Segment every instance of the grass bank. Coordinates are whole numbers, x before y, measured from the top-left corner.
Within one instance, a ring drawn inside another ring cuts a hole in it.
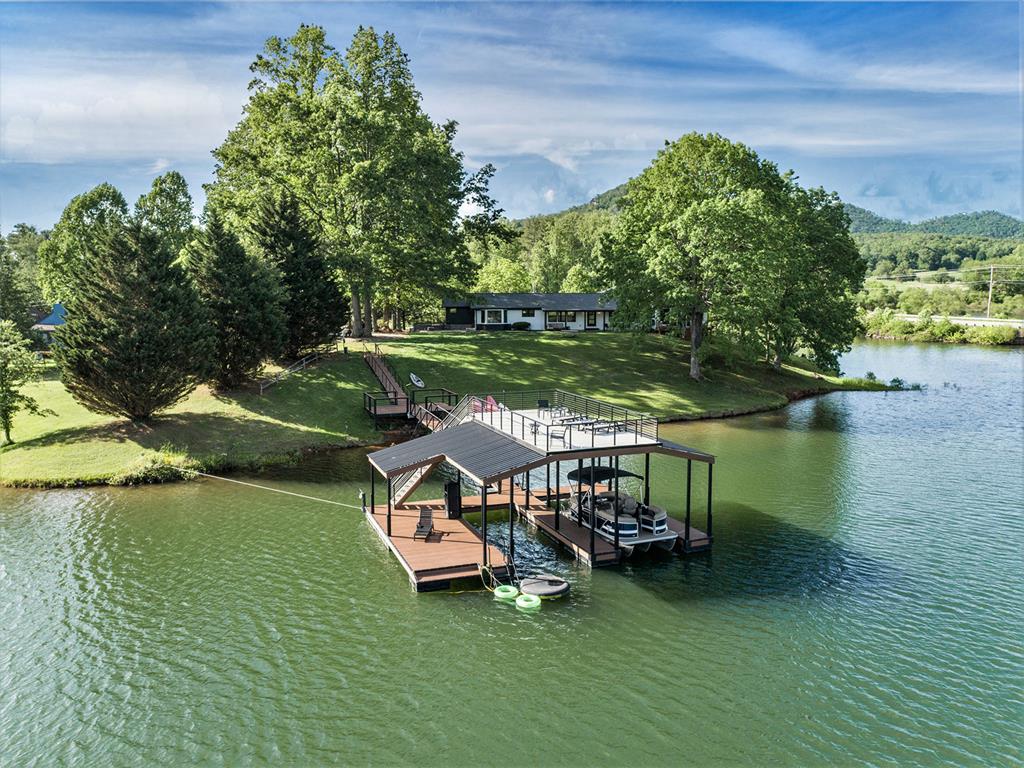
[[[180,478],[179,467],[220,471],[253,468],[291,459],[303,451],[372,443],[381,439],[362,407],[362,392],[379,387],[359,354],[334,356],[307,370],[293,374],[261,396],[253,389],[219,395],[203,387],[182,403],[144,427],[90,413],[73,401],[52,369],[31,391],[56,416],[40,417],[20,413],[15,423],[15,445],[0,450],[0,484],[38,487],[149,482]],[[446,386],[461,393],[556,386],[648,412],[664,420],[718,417],[777,408],[796,398],[841,389],[884,389],[884,384],[826,376],[799,365],[787,365],[778,373],[763,365],[744,364],[733,367],[709,367],[706,381],[696,382],[687,377],[687,348],[681,341],[665,337],[604,334],[505,333],[487,334],[433,333],[381,341],[403,382],[414,371],[430,386]]]
[[[408,373],[417,373],[428,387],[445,386],[460,393],[551,387],[572,391],[649,413],[665,421],[720,417],[773,409],[801,397],[843,389],[886,389],[884,384],[824,375],[807,366],[787,364],[778,373],[762,363],[707,367],[705,381],[698,382],[688,377],[689,349],[685,342],[666,336],[607,333],[551,333],[503,332],[495,333],[424,333],[382,344],[402,382],[409,382]]]
[[[14,445],[0,449],[0,484],[41,487],[157,481],[177,477],[177,466],[218,471],[256,467],[289,459],[303,450],[368,443],[378,437],[362,410],[362,391],[375,387],[375,380],[359,355],[336,355],[307,370],[294,373],[261,396],[253,388],[220,395],[203,386],[182,403],[144,426],[92,413],[76,403],[62,385],[54,369],[47,370],[45,378],[30,388],[41,404],[57,413],[46,418],[22,413],[15,418]]]

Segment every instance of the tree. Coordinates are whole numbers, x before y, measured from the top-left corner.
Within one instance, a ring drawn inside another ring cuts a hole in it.
[[[648,169],[629,182],[625,208],[619,219],[616,238],[602,249],[601,276],[619,302],[618,321],[640,329],[649,325],[654,308],[665,308],[667,323],[680,327],[688,323],[691,337],[690,376],[701,379],[700,357],[706,318],[715,310],[727,310],[736,266],[751,249],[744,241],[755,215],[750,207],[761,203],[751,195],[741,198],[743,191],[759,190],[767,195],[778,195],[785,185],[773,164],[760,160],[754,151],[714,134],[703,135],[692,133],[663,148]]]
[[[53,349],[63,383],[76,400],[91,411],[143,421],[184,399],[208,374],[212,348],[207,318],[194,286],[163,240],[149,228],[130,221],[118,227],[109,226],[68,262],[75,266],[68,282],[73,288],[66,299],[67,321],[56,333]]]
[[[519,262],[508,258],[494,257],[487,261],[478,272],[476,284],[474,290],[480,292],[508,293],[513,292],[529,292],[531,288],[529,276],[524,266]]]
[[[162,239],[169,250],[175,257],[179,256],[182,250],[194,235],[193,212],[193,204],[187,183],[182,175],[175,170],[154,179],[150,192],[140,197],[135,206],[135,219],[143,225],[149,227]]]
[[[28,292],[24,286],[23,277],[17,257],[7,246],[4,240],[0,239],[0,321],[10,321],[15,325],[20,333],[25,334],[29,329],[32,323],[30,312],[30,300]]]
[[[52,413],[42,408],[34,398],[24,392],[24,387],[38,378],[40,370],[38,358],[31,350],[29,340],[23,336],[14,323],[9,320],[0,320],[0,424],[4,437],[3,445],[12,444],[11,432],[15,415],[22,410],[43,416]]]
[[[585,265],[581,263],[576,263],[569,269],[559,291],[566,293],[591,293],[601,291],[600,280],[593,270],[592,265]]]
[[[346,305],[325,258],[323,249],[315,234],[303,219],[297,200],[291,192],[284,191],[266,198],[252,227],[253,241],[267,263],[276,266],[280,274],[286,329],[283,351],[287,358],[297,358],[302,352],[330,341],[338,335],[348,319]]]
[[[217,180],[207,193],[219,206],[250,223],[265,192],[286,189],[294,194],[305,216],[316,225],[330,260],[350,294],[352,327],[355,335],[372,334],[375,296],[383,285],[392,296],[398,286],[428,290],[440,295],[468,279],[472,268],[463,240],[497,224],[501,212],[487,194],[487,183],[494,169],[488,165],[471,175],[464,170],[462,155],[454,149],[455,123],[434,124],[422,109],[407,59],[391,33],[378,34],[371,28],[359,28],[344,56],[327,44],[323,28],[302,25],[290,39],[271,38],[251,67],[255,76],[242,120],[215,152]],[[476,212],[461,220],[458,212],[465,206]]]
[[[207,214],[206,227],[187,249],[187,264],[210,319],[214,346],[210,369],[210,380],[220,390],[232,389],[259,371],[265,360],[279,352],[286,333],[285,315],[281,307],[283,293],[273,267],[249,255],[235,235],[226,229],[220,216],[214,210]]]
[[[123,195],[112,185],[103,183],[86,193],[76,196],[64,210],[50,238],[39,246],[39,279],[43,294],[47,301],[69,303],[74,281],[72,276],[86,254],[96,249],[99,243],[124,227],[129,218],[128,208]]]
[[[51,234],[45,230],[41,232],[34,227],[24,223],[17,223],[6,237],[6,244],[18,263],[21,281],[27,294],[29,303],[39,303],[42,299],[38,275],[38,252],[41,245]]]

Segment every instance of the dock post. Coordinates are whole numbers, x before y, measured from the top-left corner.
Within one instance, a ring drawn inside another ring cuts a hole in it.
[[[559,530],[561,512],[560,503],[560,461],[556,461],[556,490],[555,513],[555,531]]]
[[[514,484],[510,483],[513,493],[510,494],[508,509],[509,515],[509,557],[510,561],[514,560],[515,546],[514,527]]]
[[[487,496],[488,498],[487,483],[482,484],[482,492],[481,496],[482,505],[481,509],[482,519],[481,529],[482,535],[483,551],[482,560],[485,568],[488,564],[487,525]]]
[[[614,543],[617,550],[619,546],[619,480],[618,476],[619,462],[619,457],[616,455],[614,459],[614,467],[615,471],[614,484],[614,491],[615,495],[614,500]],[[640,517],[638,514],[638,534],[642,533],[642,527],[640,523]]]
[[[685,517],[684,534],[683,551],[685,552],[689,550],[691,517],[691,490],[692,468],[692,460],[687,458],[686,502]]]
[[[550,464],[545,464],[546,474],[546,494],[545,498],[548,505],[550,505],[551,486],[550,479]]]
[[[370,505],[371,513],[375,510],[375,481],[376,471],[373,465],[370,463],[370,472],[371,476],[370,489]]]
[[[596,507],[596,495],[594,491],[594,459],[592,458],[590,464],[590,487],[591,509],[589,513],[590,529],[590,540],[589,544],[590,560],[590,564],[593,565],[595,550]]]
[[[708,476],[707,499],[707,535],[709,542],[712,536],[712,474],[713,464],[709,462],[708,465]]]
[[[392,533],[392,482],[390,477],[386,478],[387,484],[387,504],[386,527],[387,535],[390,537]]]
[[[643,502],[645,506],[648,506],[650,502],[650,484],[649,480],[650,474],[650,453],[646,453],[645,456],[644,485],[644,495]]]

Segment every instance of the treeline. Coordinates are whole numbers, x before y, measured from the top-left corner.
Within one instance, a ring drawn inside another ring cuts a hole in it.
[[[1024,244],[1021,240],[968,236],[956,236],[916,233],[881,233],[877,234],[855,234],[854,239],[868,267],[869,273],[876,276],[905,275],[918,271],[946,269],[951,271],[959,269],[966,260],[985,261],[1016,255],[1024,256]]]
[[[422,108],[406,57],[391,34],[360,27],[345,52],[328,45],[323,28],[303,25],[291,38],[270,38],[251,66],[250,96],[240,121],[214,153],[217,170],[198,226],[186,182],[177,172],[159,177],[131,210],[119,190],[105,183],[71,200],[50,236],[20,227],[0,247],[0,319],[17,318],[17,333],[33,322],[32,304],[40,298],[66,305],[67,323],[56,332],[52,350],[66,388],[92,411],[143,420],[181,400],[201,382],[227,390],[254,376],[268,359],[290,359],[335,337],[347,323],[354,336],[370,335],[381,318],[439,305],[442,295],[464,291],[474,278],[472,243],[502,244],[517,237],[487,192],[492,166],[470,174],[454,146],[456,123],[434,123]]]

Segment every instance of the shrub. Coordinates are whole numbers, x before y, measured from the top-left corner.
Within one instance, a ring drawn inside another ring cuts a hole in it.
[[[1017,329],[1005,326],[972,326],[964,329],[964,340],[970,343],[990,346],[1012,344],[1018,335]]]
[[[517,321],[510,324],[513,330],[521,331],[530,330],[531,324],[527,321]]]

